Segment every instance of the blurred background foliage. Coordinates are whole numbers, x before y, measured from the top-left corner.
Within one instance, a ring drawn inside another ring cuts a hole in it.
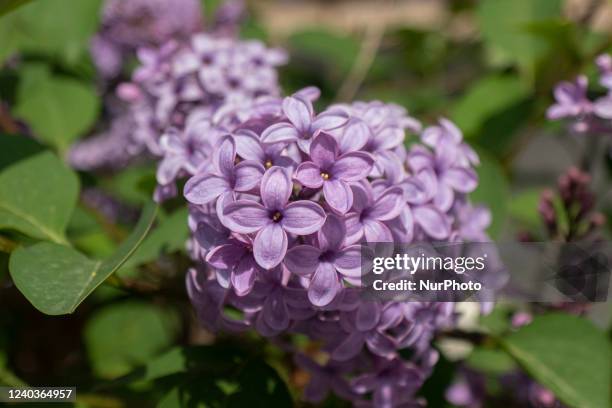
[[[585,141],[567,136],[561,126],[545,121],[544,111],[551,103],[552,87],[559,81],[594,72],[593,60],[599,53],[612,51],[612,2],[590,0],[485,0],[307,1],[257,0],[249,3],[250,14],[241,31],[244,37],[261,39],[289,50],[291,63],[280,71],[286,94],[310,84],[322,88],[321,104],[356,99],[380,99],[405,106],[411,114],[429,123],[444,115],[460,125],[468,141],[481,154],[480,185],[471,198],[490,207],[493,214],[492,237],[511,240],[519,231],[542,234],[536,207],[543,187],[553,185],[559,172],[578,160]],[[120,280],[109,279],[70,316],[48,317],[33,308],[13,286],[7,272],[8,254],[0,250],[0,384],[78,385],[80,406],[199,406],[204,399],[207,406],[289,406],[305,382],[282,353],[255,336],[246,333],[239,343],[223,337],[211,346],[212,336],[198,328],[182,284],[188,264],[183,247],[188,234],[184,207],[178,199],[160,209],[154,229],[117,274]],[[0,198],[20,203],[41,200],[67,213],[63,220],[58,213],[43,231],[11,225],[5,239],[26,243],[52,232],[56,242],[71,241],[75,248],[91,259],[107,259],[131,233],[141,207],[149,201],[154,187],[154,164],[145,162],[120,172],[96,177],[67,170],[62,159],[71,143],[99,129],[107,114],[101,100],[102,90],[89,55],[89,40],[98,28],[101,0],[1,0],[0,9],[0,93],[0,128],[4,134],[32,132],[40,142],[3,136],[0,143]],[[84,192],[96,185],[120,201],[130,216],[117,223],[108,223],[108,214],[95,209]],[[480,346],[471,353],[468,364],[494,373],[516,364],[505,354]],[[432,405],[437,407],[444,384],[449,384],[453,361],[442,361],[424,392]],[[612,213],[605,159],[601,159],[593,188],[600,193],[602,210]],[[1,173],[8,164],[34,160],[41,168],[36,179]],[[491,332],[503,334],[509,313],[500,308],[480,324]],[[207,17],[220,2],[204,0]],[[591,377],[582,364],[570,375]],[[49,194],[26,197],[37,185]],[[598,313],[599,325],[606,327],[606,313]],[[520,337],[516,348],[530,341]],[[21,186],[9,188],[9,178]],[[548,338],[559,336],[554,326]],[[328,406],[343,405],[331,399]]]

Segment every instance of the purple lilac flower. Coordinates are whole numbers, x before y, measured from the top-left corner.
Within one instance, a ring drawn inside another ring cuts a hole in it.
[[[296,179],[303,185],[310,188],[323,188],[324,197],[331,208],[342,214],[346,213],[351,207],[353,203],[353,195],[349,183],[362,180],[370,173],[374,160],[367,152],[351,152],[340,155],[337,141],[329,134],[322,132],[315,137],[310,146],[309,153],[312,161],[306,161],[300,164],[296,172]]]
[[[181,144],[175,150],[180,163],[188,163],[193,156],[200,165],[181,169],[192,174],[183,191],[190,204],[191,253],[199,267],[187,277],[190,296],[205,326],[215,330],[243,330],[248,327],[267,337],[299,333],[316,342],[326,362],[305,358],[303,350],[295,349],[299,365],[313,376],[307,391],[309,400],[320,401],[329,390],[359,406],[423,406],[416,392],[439,358],[431,343],[437,331],[453,326],[457,317],[452,303],[362,300],[361,293],[362,242],[406,242],[451,239],[487,239],[485,231],[491,218],[485,209],[472,206],[466,194],[478,184],[473,168],[478,162],[478,157],[462,140],[461,132],[446,119],[421,133],[422,140],[407,152],[403,146],[406,130],[419,132],[420,126],[399,107],[378,102],[337,105],[316,115],[311,105],[319,91],[310,87],[284,99],[270,97],[248,104],[229,102],[215,112],[205,133],[216,131],[217,146],[194,143],[192,151]],[[239,309],[241,319],[229,319],[224,307]],[[243,165],[248,172],[247,183],[235,183]],[[398,349],[410,349],[412,357],[400,360]],[[284,344],[292,352],[295,346]]]
[[[309,152],[310,143],[314,135],[319,131],[327,131],[339,128],[347,122],[348,116],[344,110],[340,109],[331,109],[315,115],[311,100],[295,93],[293,96],[286,97],[283,101],[282,110],[287,120],[273,125],[266,129],[262,135],[262,142],[267,143],[290,142],[296,142],[301,150],[306,153]]]
[[[286,255],[288,244],[288,233],[299,235],[306,235],[314,233],[323,225],[326,217],[325,213],[319,205],[310,201],[302,200],[289,203],[289,199],[292,191],[292,185],[290,177],[286,170],[280,167],[275,166],[266,171],[261,181],[261,203],[250,200],[239,200],[226,206],[223,210],[223,223],[233,231],[244,234],[257,233],[253,246],[254,255],[257,262],[261,267],[269,269],[280,264]]]
[[[235,142],[231,136],[225,136],[221,140],[213,156],[213,171],[192,177],[187,182],[185,186],[185,198],[190,202],[194,204],[206,204],[216,200],[220,196],[237,192],[243,192],[251,190],[257,186],[262,177],[264,170],[263,166],[257,162],[248,160],[235,164],[236,158],[236,147]]]
[[[284,263],[289,270],[301,276],[309,277],[310,281],[308,292],[308,298],[314,306],[325,306],[332,302],[343,286],[341,278],[346,277],[355,279],[359,277],[361,272],[361,251],[358,245],[344,246],[346,231],[343,220],[331,213],[322,228],[317,234],[316,246],[306,245],[298,245],[294,247],[287,253]]]
[[[573,82],[562,82],[556,86],[554,91],[555,103],[547,110],[547,117],[551,120],[566,119],[570,124],[570,129],[574,132],[580,134],[610,134],[612,130],[612,57],[607,54],[599,56],[596,60],[596,64],[599,69],[600,76],[599,81],[602,86],[607,89],[607,94],[590,100],[588,93],[588,81],[585,75],[580,76]]]

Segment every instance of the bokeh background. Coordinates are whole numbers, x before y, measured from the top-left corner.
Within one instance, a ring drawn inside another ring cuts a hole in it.
[[[572,165],[580,163],[588,147],[590,153],[591,188],[597,196],[597,209],[612,216],[610,140],[603,136],[594,141],[569,134],[563,123],[546,120],[554,86],[581,73],[595,77],[595,56],[612,50],[612,2],[592,0],[411,0],[291,1],[251,0],[241,28],[242,38],[256,38],[289,51],[290,63],[279,71],[285,94],[313,84],[322,90],[320,105],[357,99],[378,99],[399,104],[427,124],[442,116],[452,119],[481,156],[480,185],[471,200],[490,206],[494,220],[489,232],[495,240],[511,240],[523,233],[540,240],[547,237],[537,209],[542,189],[555,186],[557,177]],[[189,263],[183,246],[188,234],[185,210],[178,201],[165,205],[156,229],[118,274],[130,285],[113,289],[112,282],[99,288],[72,316],[50,318],[34,309],[14,287],[8,274],[8,254],[0,250],[0,384],[75,385],[80,388],[78,406],[105,407],[155,406],[173,392],[189,389],[193,406],[206,399],[208,406],[286,406],[297,400],[307,378],[278,348],[250,333],[237,338],[215,337],[200,328],[185,294],[184,275]],[[0,132],[38,134],[63,156],[72,142],[101,130],[109,114],[100,96],[105,86],[97,76],[89,51],[90,41],[98,29],[101,0],[34,0],[0,17]],[[155,163],[144,161],[124,170],[94,175],[79,173],[82,188],[79,204],[67,231],[71,241],[88,256],[101,258],[109,255],[130,232],[144,203],[150,200],[155,183]],[[470,349],[454,344],[423,391],[431,407],[447,406],[443,396],[456,368],[453,356],[470,356]],[[154,372],[163,371],[177,362],[163,354],[177,346],[209,344],[186,359],[197,368],[189,372],[158,377]],[[507,369],[510,363],[498,355],[476,356],[473,363],[492,371]],[[588,317],[609,331],[610,303],[593,306]],[[494,407],[512,405],[498,384],[489,384]],[[503,324],[509,313],[502,307],[483,324]],[[210,18],[220,1],[204,1],[205,18]],[[326,406],[343,406],[343,402],[331,398]],[[238,387],[240,397],[226,402]],[[261,394],[271,383],[278,388]],[[158,365],[141,368],[153,361]]]

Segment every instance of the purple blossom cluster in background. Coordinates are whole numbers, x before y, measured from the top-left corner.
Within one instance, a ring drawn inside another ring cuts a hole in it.
[[[549,107],[547,114],[548,118],[552,120],[565,119],[570,121],[570,129],[576,134],[612,134],[612,55],[604,54],[595,59],[599,72],[599,83],[606,91],[605,95],[590,99],[588,93],[588,78],[582,74],[573,82],[562,82],[554,89],[555,104]]]
[[[377,406],[413,406],[421,404],[415,395],[439,357],[430,342],[437,330],[454,325],[456,316],[453,303],[433,302],[364,301],[360,295],[361,260],[360,243],[370,242],[457,241],[484,238],[489,216],[487,209],[472,207],[466,196],[479,184],[473,166],[479,163],[477,155],[462,140],[462,133],[446,119],[422,131],[420,124],[397,105],[376,102],[335,105],[317,113],[312,106],[319,92],[310,87],[289,97],[268,99],[264,105],[232,113],[228,116],[241,119],[230,129],[212,128],[202,134],[212,140],[192,155],[195,172],[185,185],[184,196],[190,204],[191,252],[198,263],[187,276],[188,292],[203,324],[210,330],[242,331],[253,328],[263,336],[272,337],[288,350],[295,352],[295,362],[312,376],[305,393],[308,400],[321,401],[330,391],[357,404],[370,402]],[[315,357],[294,349],[283,333],[301,333],[320,345]],[[406,148],[406,130],[415,135],[410,148]]]
[[[173,195],[175,175],[193,174],[189,159],[185,165],[178,165],[178,155],[182,159],[193,150],[191,144],[201,143],[193,136],[195,127],[201,130],[204,121],[209,121],[208,126],[231,126],[234,120],[226,113],[230,107],[233,115],[267,96],[279,96],[277,67],[285,63],[287,58],[283,51],[269,48],[259,41],[241,41],[235,38],[237,24],[244,13],[243,2],[238,0],[224,2],[218,9],[210,29],[202,32],[201,13],[198,1],[182,0],[178,2],[157,0],[152,2],[126,2],[108,1],[105,7],[103,28],[94,41],[92,51],[99,71],[103,77],[111,56],[103,54],[108,47],[98,48],[100,38],[113,45],[112,49],[125,49],[126,53],[136,58],[139,64],[132,74],[131,81],[119,84],[115,92],[122,101],[112,100],[111,124],[108,130],[85,140],[72,147],[69,157],[71,165],[80,170],[121,167],[135,158],[150,155],[166,158],[160,171],[160,198]],[[148,24],[133,25],[133,19],[143,19]],[[123,56],[118,60],[122,63],[127,57]]]
[[[98,71],[103,78],[111,78],[116,77],[121,73],[126,59],[132,58],[137,49],[144,46],[158,46],[173,38],[177,39],[186,38],[203,28],[201,4],[200,0],[107,0],[103,7],[99,32],[93,37],[91,45],[91,53]]]

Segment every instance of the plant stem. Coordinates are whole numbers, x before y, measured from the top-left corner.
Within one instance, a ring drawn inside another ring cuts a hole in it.
[[[385,27],[383,23],[372,23],[366,27],[364,38],[360,51],[356,58],[354,63],[344,82],[342,84],[336,96],[336,100],[342,102],[348,102],[354,98],[364,80],[376,56],[385,31]]]
[[[0,251],[3,252],[10,254],[13,251],[19,246],[17,243],[9,239],[2,236],[0,236]]]

